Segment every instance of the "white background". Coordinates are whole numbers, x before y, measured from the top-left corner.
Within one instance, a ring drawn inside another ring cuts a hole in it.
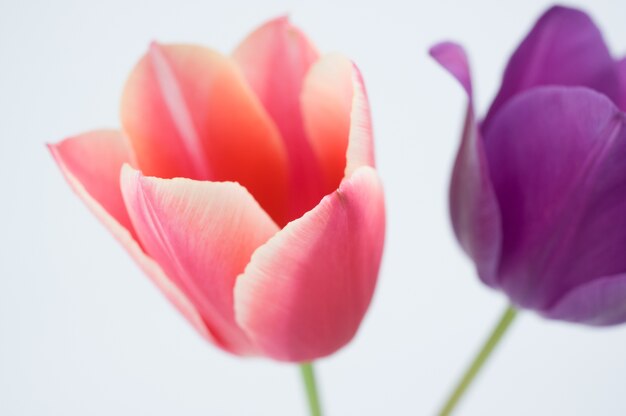
[[[447,215],[447,184],[460,130],[465,100],[457,84],[426,55],[429,45],[446,38],[460,40],[470,52],[479,107],[483,112],[496,91],[507,57],[549,2],[541,1],[375,1],[248,1],[20,1],[0,0],[0,363],[0,415],[305,415],[305,402],[296,367],[260,359],[240,359],[226,354],[205,343],[166,301],[68,187],[43,145],[91,128],[118,126],[118,102],[125,77],[151,40],[202,43],[228,53],[248,32],[269,18],[288,12],[323,51],[341,51],[359,64],[369,90],[375,126],[378,167],[386,187],[388,222],[386,251],[375,300],[354,342],[317,366],[327,415],[432,415],[506,304],[504,297],[483,287],[452,236]],[[545,321],[530,313],[522,314],[459,409],[465,415],[626,415],[626,327],[595,329]],[[623,1],[580,2],[602,28],[615,55],[626,54],[626,9]]]

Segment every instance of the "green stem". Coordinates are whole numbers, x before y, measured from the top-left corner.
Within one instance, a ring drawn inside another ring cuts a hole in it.
[[[447,416],[451,414],[460,400],[496,347],[501,340],[503,336],[516,316],[517,312],[510,304],[505,310],[494,329],[474,360],[461,379],[441,410],[438,416]]]
[[[310,410],[310,416],[322,416],[322,414],[318,392],[315,379],[314,369],[312,363],[301,363],[300,367],[302,378],[304,383],[308,401]]]

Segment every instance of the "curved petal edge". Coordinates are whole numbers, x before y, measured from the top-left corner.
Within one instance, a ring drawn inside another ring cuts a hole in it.
[[[245,188],[235,182],[220,182],[198,181],[183,178],[163,179],[145,176],[126,165],[122,174],[122,192],[133,224],[146,251],[163,269],[174,283],[194,304],[221,347],[230,352],[241,355],[255,355],[258,351],[235,322],[233,306],[233,286],[237,277],[244,269],[255,249],[266,241],[280,229]]]
[[[353,71],[352,76],[353,95],[352,104],[352,108],[350,116],[350,127],[346,158],[346,162],[345,177],[349,177],[358,169],[363,166],[375,167],[374,151],[373,132],[369,102],[364,82],[361,74],[356,65],[352,64]]]
[[[467,56],[460,45],[450,42],[443,42],[430,49],[432,57],[455,77],[468,95],[468,105],[462,137],[453,170],[450,187],[450,213],[455,234],[465,252],[475,261],[479,276],[487,284],[493,287],[497,286],[497,272],[502,240],[501,217],[498,204],[489,173],[489,168],[485,152],[484,143],[476,121],[473,107],[471,77]]]
[[[619,104],[619,81],[613,60],[600,31],[590,17],[581,10],[555,5],[542,15],[511,57],[505,70],[501,87],[482,124],[484,133],[489,129],[493,118],[504,104],[515,95],[534,87],[553,85],[570,86],[584,86],[595,90],[607,96],[614,102]]]
[[[604,326],[620,324],[626,322],[626,273],[617,275],[599,278],[575,288],[565,295],[549,309],[541,314],[548,318],[562,320],[596,326]]]
[[[308,140],[315,154],[324,175],[325,183],[325,195],[337,189],[345,174],[347,159],[347,150],[351,127],[351,116],[354,99],[353,77],[354,67],[352,62],[341,55],[333,53],[325,55],[314,64],[306,75],[300,97],[300,101],[304,125]]]
[[[328,355],[345,345],[354,336],[367,309],[375,288],[384,243],[385,213],[382,186],[374,169],[363,166],[342,183],[337,191],[325,197],[316,207],[301,218],[290,223],[266,243],[256,250],[244,273],[240,275],[235,286],[235,310],[237,322],[266,355],[278,360],[296,362],[308,361]]]
[[[124,248],[167,298],[205,339],[215,343],[213,336],[207,329],[197,310],[189,300],[166,276],[156,262],[146,255],[135,238],[133,229],[124,206],[119,185],[119,176],[122,163],[133,163],[133,158],[121,133],[111,130],[90,132],[48,146],[68,183],[74,191]]]

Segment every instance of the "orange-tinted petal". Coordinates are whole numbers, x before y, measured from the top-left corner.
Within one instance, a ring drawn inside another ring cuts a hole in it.
[[[153,44],[132,72],[125,89],[121,109],[122,123],[137,155],[139,168],[147,175],[166,178],[183,177],[200,180],[235,181],[246,187],[278,223],[285,223],[287,200],[287,162],[285,149],[275,126],[231,59],[209,49],[192,45],[163,45]]]
[[[304,130],[300,104],[300,97],[305,77],[311,66],[318,58],[318,53],[313,45],[301,31],[290,23],[285,16],[268,22],[248,36],[234,52],[234,58],[242,69],[249,83],[278,127],[286,147],[289,159],[290,219],[297,218],[317,204],[324,194],[324,184],[320,168]]]
[[[313,65],[305,79],[301,97],[302,115],[307,136],[323,172],[325,181],[324,193],[330,193],[337,189],[343,177],[346,166],[346,155],[350,131],[351,113],[353,101],[353,63],[346,58],[337,54],[325,55]]]

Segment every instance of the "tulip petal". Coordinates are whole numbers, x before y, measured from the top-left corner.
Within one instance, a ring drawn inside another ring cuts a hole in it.
[[[468,61],[463,49],[457,44],[446,42],[435,46],[430,51],[432,56],[457,79],[468,95],[468,105],[465,124],[451,179],[450,192],[450,212],[454,231],[463,249],[475,262],[479,276],[487,285],[496,286],[496,275],[502,238],[500,215],[499,209],[489,174],[489,168],[485,154],[483,139],[477,125],[473,108],[471,78]]]
[[[625,57],[618,61],[617,62],[617,70],[620,78],[621,96],[621,107],[622,111],[626,111],[626,57]]]
[[[566,294],[553,306],[548,309],[544,314],[548,318],[599,326],[613,325],[626,322],[626,273],[598,278],[575,288]]]
[[[338,54],[325,55],[313,65],[305,78],[301,96],[301,105],[304,124],[308,139],[316,155],[325,177],[325,194],[330,193],[337,189],[344,176],[344,172],[346,168],[346,156],[350,131],[350,117],[353,99],[353,64],[346,58]]]
[[[482,125],[484,133],[489,128],[492,119],[502,105],[518,93],[534,87],[545,85],[586,86],[604,94],[616,103],[620,101],[619,81],[612,58],[599,30],[592,20],[584,12],[574,9],[556,6],[548,10],[537,22],[531,31],[512,56],[505,71],[501,88]]]
[[[352,87],[353,91],[352,106],[350,117],[350,129],[347,150],[346,159],[345,177],[349,177],[359,168],[363,166],[375,167],[373,135],[370,110],[368,97],[362,77],[357,67],[353,64],[352,79]]]
[[[123,163],[134,163],[134,158],[125,139],[119,132],[111,130],[103,130],[91,132],[65,140],[57,144],[49,145],[49,149],[71,187],[129,253],[142,269],[161,290],[164,294],[198,331],[204,337],[213,342],[213,337],[208,331],[198,312],[188,299],[169,280],[157,264],[147,256],[137,242],[120,190],[120,171]]]
[[[308,138],[325,176],[325,194],[329,193],[337,189],[342,179],[349,176],[361,166],[375,167],[373,138],[369,105],[366,91],[358,68],[348,59],[338,54],[328,54],[316,62],[311,68],[305,79],[301,99],[302,112]]]
[[[431,56],[458,81],[466,93],[469,99],[469,104],[473,106],[473,93],[470,68],[467,56],[463,48],[459,45],[453,42],[441,42],[430,49]]]
[[[244,188],[237,183],[198,181],[180,178],[174,179],[162,179],[142,176],[139,172],[125,165],[122,174],[122,191],[131,219],[147,253],[156,260],[171,279],[199,310],[207,326],[224,349],[240,355],[255,354],[256,350],[234,320],[233,299],[233,287],[236,277],[242,273],[254,250],[276,233],[279,228]]]
[[[191,45],[159,45],[154,43],[132,72],[125,87],[121,111],[122,123],[138,158],[138,165],[145,174],[164,178],[183,177],[200,180],[235,181],[246,187],[278,223],[286,224],[288,166],[286,152],[278,131],[233,61],[229,58],[203,47]]]
[[[565,293],[594,279],[626,272],[626,258],[623,254],[626,240],[626,116],[605,96],[587,88],[571,87],[541,87],[522,93],[508,102],[494,118],[492,126],[484,138],[493,184],[502,211],[503,245],[499,273],[501,286],[518,305],[541,310],[546,309]]]
[[[301,31],[290,23],[286,16],[268,22],[248,36],[234,52],[233,57],[238,62],[251,86],[276,124],[282,136],[288,154],[290,177],[290,219],[299,218],[302,214],[315,206],[321,199],[324,194],[324,186],[322,173],[310,144],[305,134],[299,99],[305,77],[311,66],[318,58],[319,54],[311,43]]]
[[[375,286],[383,248],[385,221],[382,187],[375,171],[369,167],[362,167],[342,183],[339,190],[323,198],[319,205],[300,218],[290,223],[253,254],[252,259],[235,285],[235,309],[237,321],[246,332],[265,354],[275,359],[296,362],[308,361],[330,354],[347,343],[354,335],[369,305]]]
[[[52,144],[48,146],[51,153],[66,178],[74,190],[82,197],[89,197],[90,205],[94,203],[99,205],[99,210],[104,209],[104,214],[111,217],[134,236],[134,231],[124,204],[119,186],[119,177],[121,168],[124,163],[134,164],[134,157],[126,139],[117,130],[97,130],[66,139],[56,144]]]

